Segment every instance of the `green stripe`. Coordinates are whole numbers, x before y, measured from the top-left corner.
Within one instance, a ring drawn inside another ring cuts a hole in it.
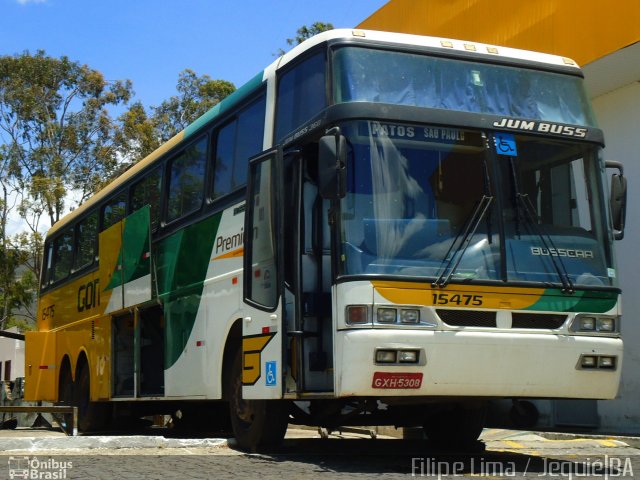
[[[537,302],[526,309],[528,310],[547,311],[570,312],[604,313],[615,307],[618,297],[618,292],[594,291],[577,291],[571,295],[564,293],[558,289],[546,289],[544,293]]]
[[[210,261],[211,254],[222,215],[222,211],[197,223],[186,227],[160,242],[157,253],[157,270],[158,294],[164,303],[165,321],[165,369],[171,367],[178,359],[184,350],[193,327],[201,300],[203,287]]]
[[[188,138],[205,125],[219,115],[223,114],[230,109],[234,107],[252,92],[258,88],[262,83],[264,74],[262,71],[245,84],[212,108],[207,112],[197,119],[191,124],[184,129],[184,139]]]

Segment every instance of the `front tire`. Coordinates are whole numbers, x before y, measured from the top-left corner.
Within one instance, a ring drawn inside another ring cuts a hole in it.
[[[231,425],[239,448],[244,450],[255,451],[260,448],[277,446],[282,443],[288,426],[289,408],[289,403],[282,400],[247,400],[242,398],[242,353],[239,349],[234,356],[232,366],[230,370],[227,385]]]
[[[476,443],[483,430],[486,419],[487,409],[486,405],[481,405],[470,408],[466,408],[461,406],[456,406],[450,410],[438,413],[426,419],[424,424],[423,429],[428,439],[435,445],[441,445],[446,448],[457,447],[466,447],[471,446]]]

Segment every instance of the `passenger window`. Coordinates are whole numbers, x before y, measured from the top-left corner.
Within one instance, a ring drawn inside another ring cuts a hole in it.
[[[76,226],[76,237],[75,256],[73,266],[73,271],[76,271],[92,263],[95,259],[97,253],[96,248],[97,244],[98,226],[98,212],[94,211]]]
[[[111,200],[104,206],[103,213],[102,230],[105,230],[121,220],[126,216],[126,193],[124,192]]]
[[[206,160],[206,149],[207,141],[206,137],[189,147],[173,160],[170,165],[167,219],[168,223],[200,208],[203,200],[204,183]]]
[[[73,259],[73,233],[72,229],[68,229],[61,234],[54,242],[53,253],[53,274],[51,280],[53,282],[57,282],[66,278],[69,274],[71,270]]]
[[[146,205],[150,205],[150,213],[151,229],[155,230],[159,222],[160,197],[161,189],[161,175],[162,177],[161,167],[157,167],[148,173],[142,180],[135,184],[132,190],[131,207],[132,212],[138,210]]]
[[[265,96],[261,97],[239,113],[237,117],[219,130],[216,140],[214,177],[213,182],[213,193],[212,198],[218,198],[246,184],[249,158],[262,151],[264,132],[264,121],[266,105]]]
[[[233,161],[234,156],[237,121],[234,121],[222,128],[217,135],[215,160],[213,198],[218,198],[228,193],[232,190]]]
[[[275,137],[278,142],[286,135],[321,111],[326,105],[325,72],[326,68],[324,52],[320,52],[299,64],[279,78],[278,85],[276,112],[276,128]]]

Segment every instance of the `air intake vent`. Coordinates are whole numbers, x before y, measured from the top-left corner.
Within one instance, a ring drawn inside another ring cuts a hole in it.
[[[95,321],[91,321],[91,340],[95,340]]]
[[[567,319],[567,315],[553,314],[516,313],[512,313],[512,328],[535,329],[549,329],[553,330],[561,328]]]
[[[494,312],[459,310],[453,310],[437,309],[436,311],[441,320],[450,326],[467,327],[483,327],[496,328],[496,313]]]

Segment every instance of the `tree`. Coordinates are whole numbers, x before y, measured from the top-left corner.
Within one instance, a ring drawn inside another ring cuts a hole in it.
[[[9,165],[9,176],[17,181],[18,187],[26,193],[31,206],[47,215],[51,224],[55,223],[65,211],[67,195],[70,190],[77,191],[80,203],[99,188],[118,164],[114,141],[116,125],[111,118],[107,107],[126,103],[132,95],[131,83],[127,81],[106,81],[101,73],[66,57],[55,58],[47,56],[44,51],[38,51],[34,56],[27,52],[20,55],[0,57],[0,137],[4,155]]]
[[[288,38],[286,41],[289,46],[294,46],[300,44],[306,40],[322,32],[327,31],[334,29],[333,24],[329,23],[319,22],[315,22],[310,26],[304,25],[297,30],[296,36],[292,38]],[[279,49],[278,56],[282,55],[286,53],[283,49]]]
[[[161,142],[165,142],[184,129],[191,123],[227,96],[235,91],[235,87],[232,83],[225,80],[214,80],[208,75],[197,76],[194,71],[187,69],[179,74],[177,85],[178,95],[172,97],[153,108],[153,120],[156,130],[159,134]]]
[[[174,136],[229,95],[236,89],[233,83],[225,80],[213,79],[207,74],[199,76],[192,70],[186,69],[179,74],[176,88],[178,93],[156,107],[152,107],[150,116],[141,103],[136,103],[119,118],[122,126],[119,138],[122,157],[127,159],[129,165],[134,164]]]
[[[114,141],[118,126],[109,115],[108,107],[126,103],[132,94],[130,81],[107,82],[101,73],[66,57],[55,58],[47,56],[43,50],[32,55],[28,52],[13,56],[0,56],[0,329],[12,324],[21,324],[35,317],[35,312],[31,311],[41,264],[42,236],[40,229],[42,216],[48,217],[50,225],[54,223],[67,211],[71,191],[80,203],[98,189],[118,166],[119,161]],[[26,221],[27,230],[16,235],[10,235],[8,227],[11,216],[17,213]]]

